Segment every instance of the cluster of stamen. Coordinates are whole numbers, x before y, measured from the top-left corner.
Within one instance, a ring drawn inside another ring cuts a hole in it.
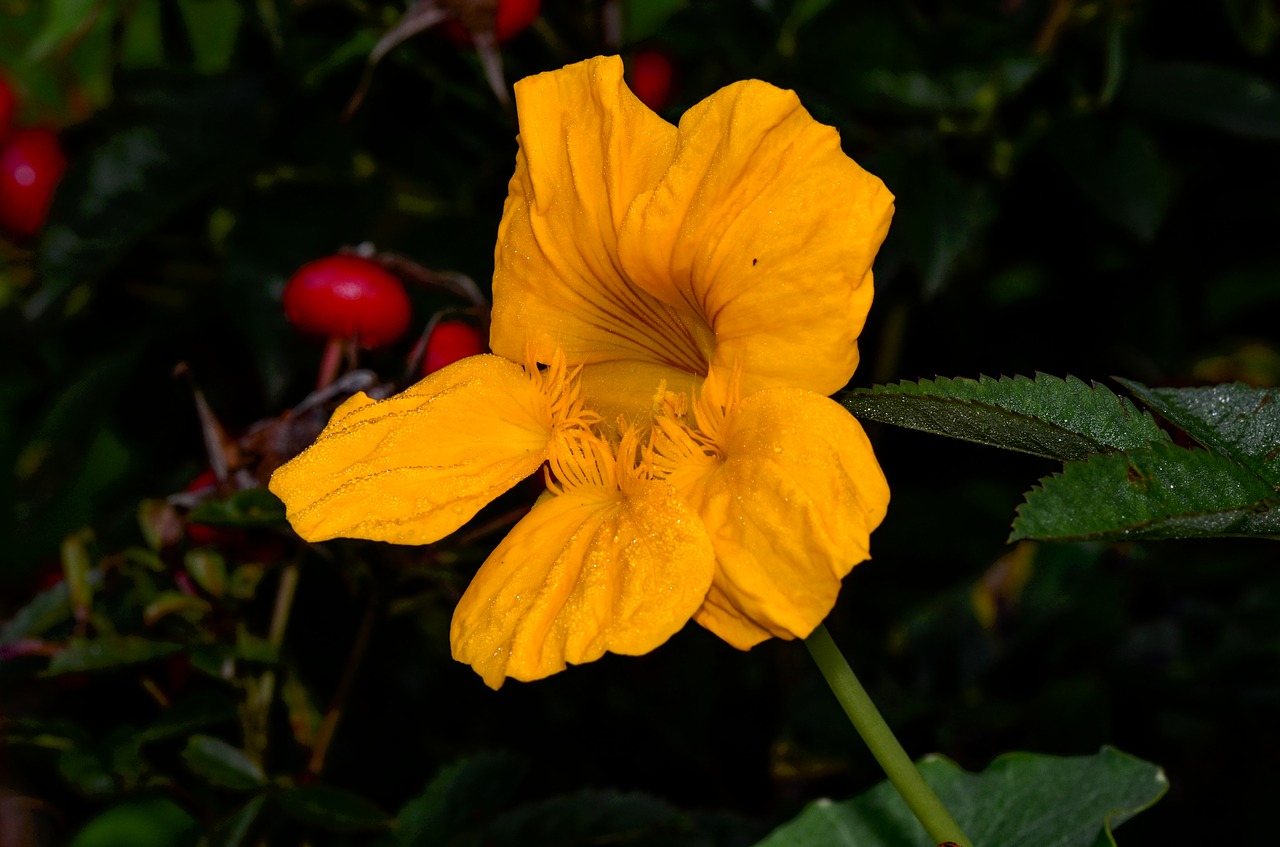
[[[586,486],[617,490],[626,495],[641,480],[666,479],[685,469],[703,468],[724,458],[719,443],[726,419],[737,404],[740,392],[740,369],[735,368],[728,381],[711,373],[692,402],[685,394],[668,392],[665,383],[659,385],[651,406],[651,415],[647,426],[621,420],[612,428],[602,427],[600,415],[585,407],[578,377],[581,367],[569,371],[563,353],[557,351],[545,368],[529,367],[530,374],[547,400],[553,437],[545,472],[549,492],[555,495]]]

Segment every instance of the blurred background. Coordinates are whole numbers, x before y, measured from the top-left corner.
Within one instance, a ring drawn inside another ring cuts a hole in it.
[[[693,625],[645,658],[608,657],[541,682],[490,691],[448,655],[448,616],[472,572],[537,489],[514,491],[455,538],[424,549],[347,542],[302,546],[255,483],[321,424],[333,397],[312,398],[326,343],[285,318],[285,284],[304,263],[361,248],[404,280],[411,312],[404,335],[357,358],[376,381],[401,385],[421,375],[421,341],[444,315],[480,327],[484,316],[456,281],[468,277],[487,295],[496,233],[516,150],[510,82],[597,54],[622,54],[634,90],[669,121],[726,83],[753,77],[795,90],[814,117],[839,129],[846,151],[898,196],[854,386],[926,377],[1049,373],[1102,381],[1117,375],[1154,385],[1275,384],[1280,373],[1280,191],[1277,3],[1012,0],[967,3],[812,0],[570,0],[433,4],[350,0],[0,0],[0,76],[14,103],[0,168],[7,203],[0,250],[0,698],[0,843],[85,845],[215,843],[393,844],[384,825],[444,769],[465,760],[484,778],[456,790],[455,843],[591,844],[569,824],[602,807],[615,843],[749,845],[817,796],[852,797],[882,778],[799,643],[771,642],[741,654]],[[853,571],[828,626],[912,755],[938,752],[976,770],[1005,750],[1085,755],[1108,743],[1165,767],[1170,794],[1119,832],[1123,845],[1259,841],[1272,836],[1270,763],[1280,752],[1280,573],[1265,541],[1007,546],[1009,524],[1024,492],[1056,463],[873,424],[868,427],[895,496],[868,561]]]

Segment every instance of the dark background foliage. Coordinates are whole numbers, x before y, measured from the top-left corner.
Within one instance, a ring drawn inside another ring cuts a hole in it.
[[[95,815],[158,786],[206,827],[248,808],[184,747],[191,732],[242,745],[244,680],[269,668],[307,694],[275,700],[260,763],[279,785],[306,784],[311,722],[346,690],[320,782],[394,814],[445,766],[487,752],[492,804],[474,803],[486,821],[545,799],[596,788],[643,792],[670,804],[640,817],[687,812],[672,825],[688,843],[748,844],[816,796],[853,796],[881,778],[798,643],[769,643],[742,655],[692,626],[650,656],[605,660],[494,694],[447,655],[448,614],[494,534],[420,550],[341,542],[305,549],[281,527],[249,530],[272,546],[221,550],[229,565],[264,564],[261,587],[234,601],[200,586],[213,611],[140,626],[141,580],[111,556],[145,546],[138,505],[182,491],[208,464],[191,388],[197,385],[233,436],[298,404],[314,385],[322,345],[288,326],[278,303],[285,279],[303,262],[362,243],[486,283],[515,148],[515,115],[487,88],[476,53],[431,29],[391,51],[351,120],[341,119],[375,41],[401,16],[403,4],[360,0],[183,0],[175,3],[0,0],[0,70],[23,95],[23,120],[57,126],[72,164],[39,240],[0,242],[0,618],[12,615],[66,568],[65,537],[90,526],[89,556],[105,565],[88,634],[114,630],[176,645],[179,658],[40,677],[48,657],[0,654],[0,779],[9,812],[38,799],[39,832],[60,844]],[[899,198],[854,385],[924,377],[1048,373],[1176,386],[1235,380],[1275,386],[1280,367],[1274,317],[1280,304],[1278,10],[1270,0],[1211,3],[1033,0],[976,3],[701,0],[617,3],[545,0],[540,21],[502,46],[507,81],[597,54],[662,49],[675,67],[668,119],[730,81],[754,76],[792,89]],[[1169,797],[1121,831],[1123,844],[1258,842],[1271,836],[1269,762],[1280,753],[1280,582],[1264,541],[1007,546],[1008,527],[1023,490],[1054,463],[873,424],[869,429],[895,496],[868,561],[852,573],[828,625],[912,754],[938,751],[975,770],[1006,749],[1082,755],[1109,743],[1166,767]],[[294,609],[281,649],[225,678],[199,651],[266,632],[285,561],[300,566]],[[261,813],[254,832],[286,844],[307,835],[316,843],[372,843],[379,835],[320,835],[342,820]],[[360,360],[387,380],[400,379],[413,337]],[[438,310],[462,305],[423,286],[412,288],[415,336]],[[184,542],[157,548],[156,585],[184,566]],[[69,622],[41,634],[59,649],[74,630]],[[126,741],[162,724],[180,728],[131,746]],[[348,655],[364,640],[351,686],[343,681]]]

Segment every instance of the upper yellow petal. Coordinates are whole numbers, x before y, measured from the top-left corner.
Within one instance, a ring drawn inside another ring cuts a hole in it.
[[[624,220],[617,244],[623,270],[632,282],[665,303],[689,307],[710,327],[716,341],[710,364],[718,370],[740,365],[745,393],[767,386],[794,385],[828,396],[848,382],[858,362],[857,340],[872,300],[872,262],[890,224],[893,197],[878,178],[868,173],[843,153],[837,131],[812,119],[793,93],[755,80],[729,85],[689,110],[680,120],[678,149],[657,186],[637,197]]]
[[[596,660],[606,651],[636,656],[656,648],[680,629],[700,606],[712,580],[714,554],[702,524],[669,484],[651,479],[632,479],[620,488],[611,470],[577,468],[565,475],[573,478],[555,495],[540,500],[485,561],[457,606],[450,631],[454,658],[472,665],[490,687],[497,689],[507,677],[523,680],[539,679],[564,669],[567,663],[578,664]],[[583,453],[576,460],[591,460]]]
[[[553,430],[552,404],[541,379],[506,359],[488,354],[464,359],[436,372],[400,394],[375,402],[360,392],[341,405],[314,444],[274,473],[269,488],[286,503],[287,517],[296,531],[310,542],[346,536],[414,545],[436,541],[461,526],[486,504],[536,470],[546,458]]]
[[[617,231],[632,199],[655,185],[672,157],[677,130],[643,105],[624,85],[622,63],[617,56],[590,60],[521,80],[514,86],[520,126],[518,153],[495,249],[494,302],[490,343],[495,353],[521,361],[529,349],[537,360],[546,363],[554,350],[562,349],[570,365],[625,360],[661,364],[691,373],[705,373],[711,341],[709,330],[688,309],[663,303],[631,284],[622,272],[617,255]]]
[[[716,424],[714,455],[695,452],[692,438],[682,444],[663,427],[658,446],[670,466],[667,478],[696,509],[711,536],[718,563],[713,586],[695,619],[734,645],[744,649],[771,635],[784,638],[805,637],[824,619],[836,601],[842,577],[869,555],[869,535],[885,515],[889,496],[887,483],[863,430],[853,416],[829,398],[800,389],[778,388],[759,391],[728,407]]]

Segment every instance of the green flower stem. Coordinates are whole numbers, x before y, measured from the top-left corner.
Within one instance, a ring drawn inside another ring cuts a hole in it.
[[[848,717],[912,812],[935,842],[952,842],[967,847],[974,847],[908,756],[876,707],[824,625],[819,625],[804,642]]]

